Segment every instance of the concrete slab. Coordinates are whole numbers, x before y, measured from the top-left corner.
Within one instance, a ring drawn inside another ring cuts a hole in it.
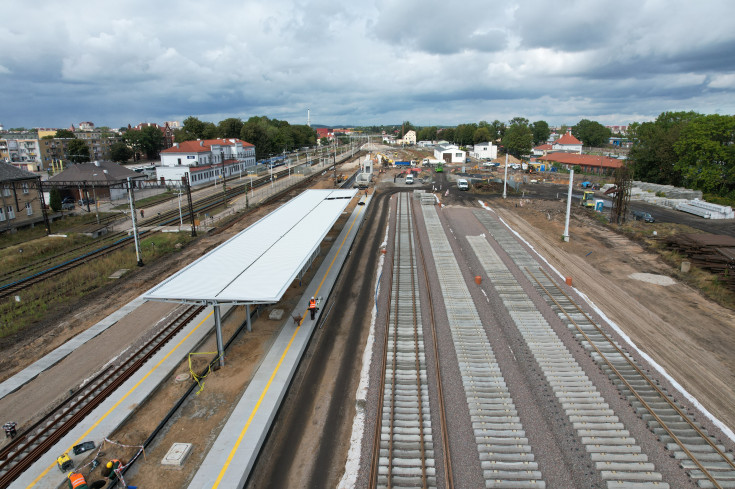
[[[0,384],[0,399],[13,392],[32,380],[44,371],[52,367],[85,343],[103,332],[128,314],[142,305],[146,301],[140,296],[114,312],[90,328],[71,339],[31,365]]]
[[[165,465],[177,467],[181,467],[192,449],[192,443],[174,443],[161,462],[162,465]]]
[[[189,485],[189,489],[199,489],[204,487],[243,488],[265,438],[310,338],[324,309],[318,311],[315,320],[311,320],[307,310],[309,297],[320,296],[327,299],[348,254],[373,195],[369,195],[364,206],[357,206],[298,303],[290,315],[303,317],[301,323],[286,322],[235,409]]]

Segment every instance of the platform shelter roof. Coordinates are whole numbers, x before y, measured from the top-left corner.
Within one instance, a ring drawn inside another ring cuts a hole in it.
[[[143,298],[150,300],[206,304],[220,303],[254,304],[278,302],[289,286],[307,264],[323,239],[343,212],[358,190],[307,190],[224,243],[148,291]]]

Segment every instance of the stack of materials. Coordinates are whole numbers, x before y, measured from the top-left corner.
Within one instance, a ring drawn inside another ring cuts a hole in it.
[[[677,205],[675,209],[685,212],[700,216],[707,219],[731,219],[735,218],[735,214],[730,206],[722,206],[695,199],[684,202]]]
[[[720,280],[728,286],[731,290],[735,290],[735,237],[702,233],[703,234],[680,234],[667,238],[667,244],[681,254],[687,256],[693,265],[709,271],[718,275]]]

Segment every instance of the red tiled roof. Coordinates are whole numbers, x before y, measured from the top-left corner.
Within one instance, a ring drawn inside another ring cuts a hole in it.
[[[161,151],[161,153],[192,153],[207,152],[211,151],[211,146],[216,145],[229,146],[233,144],[229,139],[213,139],[211,140],[205,140],[187,141],[178,143],[178,147],[174,146],[165,150]],[[238,139],[234,139],[235,143],[239,142],[244,147],[253,147],[252,144]]]
[[[569,145],[581,145],[582,143],[575,137],[570,133],[572,132],[568,132],[565,134],[556,141],[556,144]]]
[[[566,153],[554,152],[538,158],[538,161],[548,161],[562,164],[610,168],[620,168],[624,163],[619,159],[593,155],[582,155],[570,153]]]
[[[550,144],[543,144],[538,146],[533,148],[533,149],[538,150],[549,150],[553,148],[554,147]]]

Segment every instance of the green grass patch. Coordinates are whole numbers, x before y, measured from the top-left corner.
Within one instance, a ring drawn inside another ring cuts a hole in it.
[[[32,286],[19,292],[21,302],[16,302],[14,297],[4,299],[0,305],[0,337],[11,335],[54,316],[58,316],[71,309],[79,301],[87,295],[98,290],[115,284],[115,280],[107,278],[117,270],[125,268],[130,269],[129,274],[133,274],[138,270],[134,248],[132,244],[122,249],[97,259],[63,274]],[[189,233],[158,233],[142,240],[142,258],[144,263],[149,264],[162,257],[178,251],[193,239]]]

